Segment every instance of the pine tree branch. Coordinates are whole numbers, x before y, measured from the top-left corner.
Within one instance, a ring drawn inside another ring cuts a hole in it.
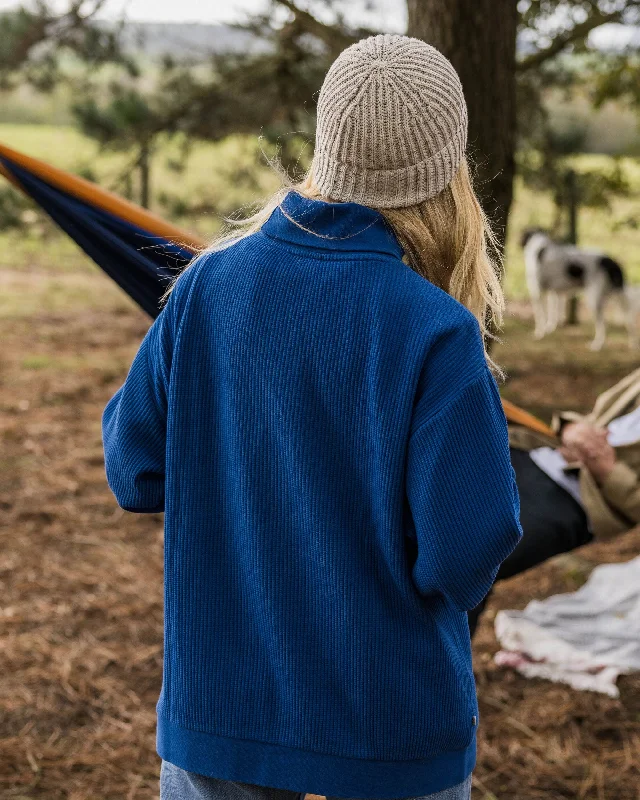
[[[330,51],[335,52],[339,52],[346,48],[359,38],[358,36],[351,36],[336,26],[331,25],[324,23],[317,19],[309,12],[299,8],[293,0],[274,0],[279,4],[291,12],[295,17],[298,23],[310,34],[314,36],[325,44]]]
[[[60,14],[54,14],[51,3],[44,0],[36,0],[34,10],[31,14],[31,23],[19,39],[14,42],[8,54],[3,57],[1,68],[7,71],[17,69],[28,61],[31,51],[43,42],[54,43],[58,45],[64,45],[70,38],[72,34],[82,30],[91,23],[96,14],[101,10],[106,0],[93,0],[93,4],[88,4],[86,0],[75,0],[69,6],[67,10]]]
[[[587,37],[591,31],[607,23],[617,23],[622,21],[626,9],[605,13],[596,8],[584,21],[573,26],[570,30],[562,32],[556,36],[548,47],[541,49],[519,61],[516,68],[519,73],[536,68],[557,55],[570,45]],[[636,5],[634,2],[629,5]]]

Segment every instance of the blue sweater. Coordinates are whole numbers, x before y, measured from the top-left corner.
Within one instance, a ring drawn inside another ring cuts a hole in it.
[[[404,265],[399,244],[379,213],[360,205],[312,202],[291,191],[261,230],[223,250],[201,256],[179,279],[169,301],[145,337],[124,384],[105,409],[103,425],[107,478],[120,506],[132,512],[165,512],[165,640],[163,684],[158,706],[158,754],[179,767],[213,777],[339,797],[390,798],[431,793],[464,781],[474,766],[478,714],[466,613],[488,592],[499,565],[520,539],[518,500],[509,456],[506,425],[495,381],[487,368],[477,321],[463,306]]]

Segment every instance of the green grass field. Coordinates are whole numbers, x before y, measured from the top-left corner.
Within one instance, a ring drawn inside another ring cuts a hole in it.
[[[208,236],[219,227],[220,219],[241,206],[255,202],[269,195],[279,184],[279,178],[267,163],[256,138],[237,136],[218,144],[201,143],[194,147],[184,173],[171,168],[178,154],[176,145],[161,146],[153,158],[152,187],[155,199],[154,210],[185,226]],[[90,170],[103,185],[118,190],[120,186],[118,179],[126,171],[127,153],[101,153],[96,144],[72,128],[63,126],[19,124],[0,124],[0,141],[62,168],[81,173]],[[628,158],[622,162],[632,188],[630,196],[614,200],[611,210],[582,208],[579,220],[580,244],[605,250],[624,265],[632,283],[640,283],[640,229],[625,223],[636,218],[640,226],[640,160]],[[0,233],[0,268],[16,270],[46,267],[50,272],[92,269],[89,260],[80,253],[74,244],[45,224],[33,226],[29,234],[14,231]],[[517,182],[506,254],[506,292],[512,300],[526,297],[522,257],[518,243],[521,230],[528,225],[551,226],[553,207],[550,195],[532,191]],[[591,167],[610,163],[609,157],[588,155],[577,158],[578,166]],[[173,211],[186,201],[197,208],[207,209],[188,217],[181,217]]]
[[[204,144],[194,146],[185,171],[178,172],[170,166],[179,156],[177,145],[159,147],[152,164],[153,210],[186,228],[195,230],[205,236],[211,235],[219,228],[221,219],[242,206],[272,193],[279,185],[279,178],[267,165],[256,138],[232,137],[216,145]],[[82,174],[89,172],[104,186],[118,192],[124,191],[120,177],[126,173],[129,157],[127,153],[102,153],[94,142],[70,127],[46,125],[0,124],[0,142],[66,170]],[[12,230],[0,232],[0,269],[21,270],[31,268],[65,271],[90,268],[90,262],[67,237],[46,223],[32,225],[28,232]],[[206,210],[189,218],[180,217],[168,209],[185,202]],[[162,204],[163,196],[169,199]]]

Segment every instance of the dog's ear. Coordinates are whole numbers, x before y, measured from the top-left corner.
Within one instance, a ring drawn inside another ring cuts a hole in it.
[[[531,227],[524,229],[521,235],[520,244],[521,247],[524,248],[535,233],[539,232],[539,229]]]

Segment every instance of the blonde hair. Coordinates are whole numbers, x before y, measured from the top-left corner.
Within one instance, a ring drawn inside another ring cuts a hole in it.
[[[405,253],[404,259],[413,270],[449,294],[469,309],[477,319],[484,341],[495,338],[495,331],[501,327],[504,308],[504,297],[501,285],[501,264],[497,239],[473,189],[468,162],[464,159],[450,184],[434,197],[412,206],[389,209],[376,209],[388,222]],[[313,165],[304,180],[297,184],[285,184],[256,213],[242,220],[227,219],[227,229],[202,252],[218,250],[258,231],[282,202],[288,191],[293,190],[310,199],[324,199],[314,181]],[[500,374],[500,370],[490,358],[485,347],[487,360],[493,371]],[[172,291],[170,286],[164,298]],[[292,218],[293,223],[303,227]]]

